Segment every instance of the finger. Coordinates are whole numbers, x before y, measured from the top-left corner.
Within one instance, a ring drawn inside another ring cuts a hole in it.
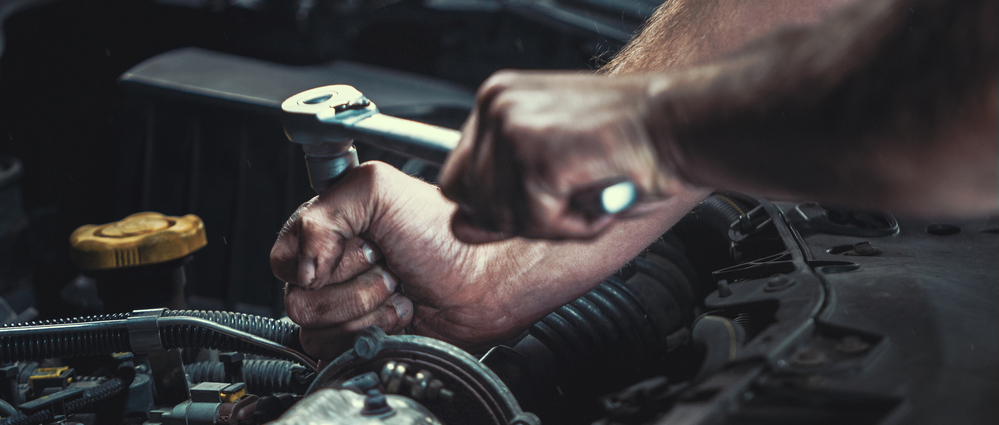
[[[448,155],[444,163],[441,167],[437,178],[439,185],[446,196],[448,188],[453,189],[457,175],[455,170],[467,162],[467,159],[473,139],[472,135],[476,134],[478,120],[476,119],[478,112],[478,107],[474,107],[470,114],[462,126],[462,134],[457,145]]]
[[[440,182],[443,195],[454,202],[474,220],[474,227],[492,231],[509,230],[511,217],[508,200],[511,188],[516,188],[517,183],[509,178],[510,174],[503,172],[511,163],[509,150],[497,144],[498,126],[503,126],[506,110],[496,108],[496,99],[509,88],[513,73],[499,72],[490,77],[480,88],[477,94],[477,103],[466,123],[459,146],[452,154],[442,170]]]
[[[348,191],[341,187],[333,186],[337,193],[332,194],[328,191],[320,196],[320,202],[299,212],[297,236],[298,247],[296,279],[289,282],[308,288],[316,288],[345,281],[369,268],[373,262],[369,258],[377,261],[381,254],[373,244],[368,243],[365,250],[365,241],[357,236],[359,232],[353,222],[360,221],[369,214],[357,207],[355,200],[350,199],[351,195],[356,195],[356,191]]]
[[[330,226],[330,221],[321,207],[303,211],[300,215],[298,221],[298,266],[296,278],[292,283],[308,288],[315,288],[331,283],[328,279],[339,263],[345,249],[347,240],[337,232],[335,227]],[[317,276],[321,277],[320,281],[316,282]]]
[[[312,290],[290,284],[286,289],[285,306],[291,319],[303,327],[323,327],[345,323],[362,317],[371,313],[381,305],[394,293],[398,283],[398,278],[380,266],[374,266],[367,271],[341,284],[329,285]]]
[[[355,335],[362,330],[371,326],[376,326],[391,334],[397,333],[401,331],[412,322],[413,312],[413,302],[401,294],[395,294],[388,299],[376,310],[358,319],[339,325],[320,328],[301,328],[300,339],[303,347],[308,354],[324,360],[330,360],[350,349]]]
[[[467,197],[467,188],[469,173],[468,169],[472,151],[472,147],[475,143],[478,130],[478,106],[471,113],[463,126],[462,135],[458,145],[448,156],[440,171],[438,178],[439,186],[444,196],[460,205]]]
[[[322,284],[314,286],[322,286],[344,282],[368,270],[375,264],[383,258],[381,251],[377,246],[372,243],[361,238],[351,238],[345,242],[345,247],[339,262]]]
[[[298,218],[301,212],[317,201],[318,197],[315,197],[301,205],[296,210],[288,219],[282,227],[273,246],[269,257],[273,273],[279,279],[284,282],[288,282],[297,283],[298,267],[298,250],[299,244],[298,235],[299,229],[298,222]]]

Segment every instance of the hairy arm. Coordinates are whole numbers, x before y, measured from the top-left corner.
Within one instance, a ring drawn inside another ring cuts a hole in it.
[[[636,77],[648,82],[648,126],[663,163],[676,177],[696,185],[732,188],[778,197],[803,197],[927,214],[971,213],[995,210],[997,203],[996,150],[997,46],[997,3],[993,1],[889,0],[864,2],[843,9],[817,25],[788,26],[716,60],[700,61],[700,65]],[[613,72],[625,73],[628,64],[639,69],[672,60],[637,57],[634,48],[610,65]]]
[[[609,75],[622,75],[658,72],[680,67],[690,66],[721,57],[749,41],[765,35],[780,27],[817,24],[832,12],[858,0],[666,0],[645,24],[639,34],[620,51],[610,62],[600,69],[601,73]]]

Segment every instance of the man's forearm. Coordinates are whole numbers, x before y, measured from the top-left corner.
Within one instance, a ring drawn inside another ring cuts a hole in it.
[[[741,46],[778,28],[791,25],[808,25],[818,23],[829,13],[858,0],[667,0],[660,6],[635,38],[626,46],[605,66],[600,69],[601,73],[609,75],[624,75],[656,72],[703,63],[717,58]]]
[[[495,289],[500,293],[517,292],[517,296],[503,298],[509,303],[504,309],[523,326],[527,326],[539,320],[555,306],[567,303],[587,292],[641,252],[670,228],[699,203],[709,192],[695,190],[683,192],[669,199],[654,213],[635,219],[618,222],[597,238],[589,241],[546,242],[519,240],[513,240],[508,243],[524,245],[524,254],[534,251],[540,252],[528,267],[523,267],[524,262],[517,259],[505,259],[520,269],[504,271],[495,275],[509,276],[506,283]],[[495,266],[503,267],[505,258],[498,258]],[[526,290],[522,287],[525,282],[531,282],[531,288]]]
[[[779,30],[718,60],[653,76],[652,138],[660,142],[666,163],[683,179],[701,185],[742,189],[772,196],[805,196],[819,199],[929,213],[954,213],[996,208],[996,81],[997,65],[996,2],[990,1],[895,0],[866,2],[847,8],[819,24]]]

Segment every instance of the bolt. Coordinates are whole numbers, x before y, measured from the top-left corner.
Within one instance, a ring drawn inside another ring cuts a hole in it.
[[[395,361],[388,361],[384,366],[379,376],[380,380],[383,384],[387,383],[391,377],[393,371],[394,371],[397,364]]]
[[[750,217],[745,214],[741,214],[738,219],[739,221],[740,230],[743,234],[747,234],[751,232],[755,227]]]
[[[415,376],[412,383],[410,385],[410,397],[416,400],[422,400],[425,394],[427,394],[428,386],[432,378],[431,373],[422,369]]]
[[[383,384],[384,384],[388,393],[397,394],[401,391],[402,384],[405,380],[408,367],[405,363],[397,363],[391,371],[387,380],[383,380]]]
[[[393,410],[391,406],[387,403],[387,399],[381,392],[376,389],[370,389],[367,394],[364,401],[364,405],[362,409],[361,414],[365,416],[373,416],[384,415],[392,412]]]
[[[724,298],[732,295],[733,292],[728,284],[728,280],[721,280],[717,282],[717,288],[720,298]]]
[[[782,274],[779,274],[768,279],[764,287],[764,291],[769,292],[774,292],[782,290],[792,286],[796,281],[787,276]]]
[[[381,351],[380,341],[373,337],[368,335],[362,335],[355,340],[354,349],[356,354],[362,358],[367,359],[371,359]]]

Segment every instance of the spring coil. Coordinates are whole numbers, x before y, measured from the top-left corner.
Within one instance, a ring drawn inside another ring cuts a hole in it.
[[[695,279],[693,268],[673,244],[660,240],[653,244],[646,253],[634,259],[617,274],[608,278],[594,289],[548,315],[530,329],[530,334],[550,349],[557,358],[576,368],[606,362],[609,357],[622,364],[647,364],[668,351],[667,337],[692,321],[693,295],[690,282]]]
[[[0,419],[0,425],[30,425],[46,423],[54,419],[54,413],[49,410],[44,410],[46,411],[37,412],[31,415],[18,414],[7,418]]]
[[[289,347],[298,341],[297,332],[298,326],[294,324],[280,321],[273,319],[239,313],[216,311],[166,311],[163,317],[195,317],[208,320],[245,332],[253,334]],[[160,339],[165,348],[197,347],[227,351],[236,351],[249,354],[272,355],[270,351],[247,342],[193,325],[173,325],[160,328]]]
[[[301,373],[305,371],[304,367],[293,362],[280,360],[262,360],[244,360],[243,369],[243,377],[248,392],[258,394],[294,393],[300,394],[305,392],[308,386],[299,379]]]
[[[48,325],[77,323],[94,322],[114,320],[121,320],[129,318],[130,313],[126,312],[124,313],[118,313],[68,318],[64,318],[17,323],[12,323],[0,324],[0,328],[6,328],[32,326]]]
[[[225,366],[222,362],[208,361],[195,362],[190,364],[184,365],[184,370],[190,382],[195,384],[205,382],[228,382],[225,370]]]
[[[121,352],[131,351],[127,329],[97,329],[81,332],[54,332],[44,335],[24,335],[0,337],[0,362],[10,362],[62,357],[91,356]]]
[[[73,413],[93,404],[110,398],[120,393],[130,385],[130,382],[118,377],[115,377],[95,387],[85,390],[81,397],[65,403],[64,408],[68,413]],[[54,417],[54,413],[50,408],[30,415],[25,415],[20,413],[6,418],[0,419],[0,425],[36,425],[50,422]]]
[[[85,390],[83,395],[79,398],[71,401],[66,402],[65,407],[69,412],[75,412],[95,403],[112,397],[118,394],[123,390],[127,388],[130,384],[121,378],[115,377],[93,388]]]
[[[242,380],[246,386],[247,392],[258,395],[288,393],[300,394],[305,392],[308,383],[301,379],[301,375],[306,369],[302,366],[293,362],[281,360],[259,359],[251,359],[242,361],[242,377],[226,377],[225,367],[223,363],[210,361],[198,362],[185,366],[185,371],[192,383],[211,382],[228,382],[233,379]]]
[[[67,331],[55,331],[44,334],[9,335],[0,337],[0,362],[10,362],[49,358],[89,356],[132,351],[127,329],[121,328],[94,327],[94,329]],[[299,326],[273,319],[232,312],[208,311],[168,311],[163,312],[163,317],[193,317],[209,320],[245,332],[259,336],[285,346],[297,347]],[[183,325],[173,325],[159,328],[160,340],[165,348],[195,347],[217,349],[257,354],[270,354],[267,350],[222,334],[195,326]],[[129,312],[104,315],[69,318],[4,325],[0,328],[13,328],[30,326],[81,323],[97,323],[115,320],[126,320],[129,316]]]
[[[166,310],[162,316],[167,317],[194,317],[204,319],[244,332],[250,333],[285,346],[293,346],[298,343],[298,332],[299,326],[293,323],[269,318],[241,313],[221,311],[185,310]]]
[[[748,211],[738,201],[723,193],[715,193],[705,199],[697,208],[698,213],[703,215],[702,220],[705,220],[712,228],[716,229],[721,233],[727,235],[730,225],[737,220]]]

